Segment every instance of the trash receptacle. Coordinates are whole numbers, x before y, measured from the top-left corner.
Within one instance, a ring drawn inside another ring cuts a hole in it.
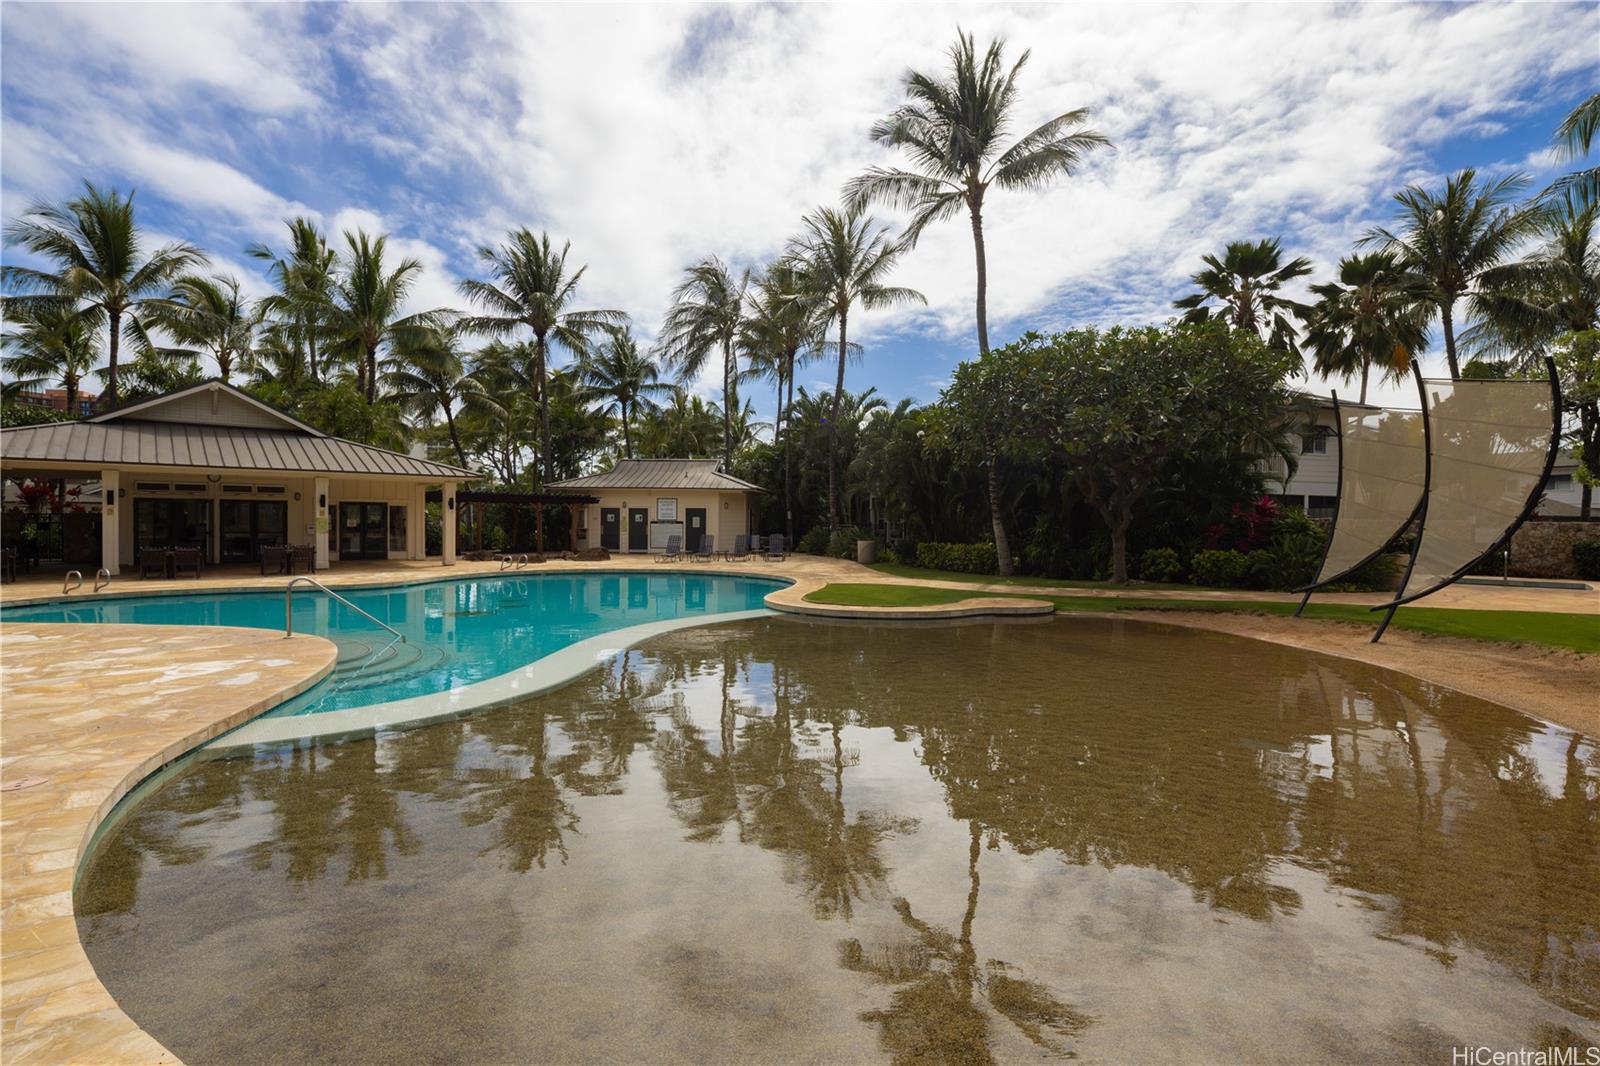
[[[863,539],[856,542],[856,555],[858,563],[865,565],[871,565],[875,563],[877,558],[877,542],[872,539]]]

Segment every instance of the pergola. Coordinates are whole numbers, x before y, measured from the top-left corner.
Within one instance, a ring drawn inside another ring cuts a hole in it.
[[[534,508],[536,550],[542,553],[544,549],[544,505],[566,506],[569,516],[569,529],[576,529],[578,525],[578,512],[580,508],[599,502],[599,497],[569,493],[548,493],[462,490],[456,493],[457,507],[474,506],[474,550],[482,550],[483,508],[484,504],[501,504],[514,506],[514,517],[520,526],[521,506]],[[435,491],[427,494],[427,502],[442,502],[442,492]]]

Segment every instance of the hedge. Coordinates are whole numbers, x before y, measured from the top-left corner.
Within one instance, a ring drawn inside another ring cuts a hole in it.
[[[1600,580],[1600,539],[1586,539],[1573,543],[1572,556],[1578,578],[1586,580]]]
[[[917,545],[916,562],[919,567],[951,571],[982,574],[995,574],[998,569],[996,548],[993,543],[962,544],[956,543],[923,542]]]

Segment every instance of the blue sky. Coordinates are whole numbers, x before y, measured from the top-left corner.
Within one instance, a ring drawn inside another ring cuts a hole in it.
[[[682,266],[707,254],[755,267],[776,253],[806,210],[834,200],[847,177],[892,157],[867,139],[869,125],[898,101],[903,70],[938,68],[958,25],[1034,52],[1023,78],[1021,129],[1067,108],[1085,107],[1117,147],[1045,195],[994,194],[987,211],[992,339],[998,344],[1029,328],[1162,320],[1203,254],[1233,239],[1280,235],[1290,253],[1312,256],[1323,280],[1360,231],[1387,217],[1393,190],[1470,164],[1495,174],[1525,169],[1538,187],[1559,171],[1548,137],[1565,110],[1600,83],[1600,8],[1593,4],[1469,5],[684,6],[68,5],[6,2],[0,28],[0,204],[9,219],[35,200],[67,197],[83,179],[137,190],[142,219],[156,236],[196,242],[257,293],[266,290],[244,246],[282,241],[282,218],[309,213],[334,232],[357,225],[392,233],[391,246],[425,264],[413,307],[459,306],[454,283],[475,270],[474,249],[517,225],[548,229],[588,265],[583,302],[629,311],[641,336],[652,337]],[[972,246],[964,220],[929,231],[896,278],[928,294],[928,308],[867,315],[860,325],[866,359],[850,370],[850,387],[931,400],[955,363],[972,352]],[[801,381],[820,386],[828,374],[818,366]]]

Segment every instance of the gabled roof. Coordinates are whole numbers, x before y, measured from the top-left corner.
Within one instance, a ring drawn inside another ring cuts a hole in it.
[[[548,484],[548,489],[589,492],[607,489],[648,489],[765,492],[761,487],[723,472],[716,459],[621,459],[609,471]]]
[[[236,387],[215,378],[162,395],[122,405],[86,419],[90,423],[104,423],[131,419],[255,428],[270,428],[300,432],[320,437],[326,434]]]

